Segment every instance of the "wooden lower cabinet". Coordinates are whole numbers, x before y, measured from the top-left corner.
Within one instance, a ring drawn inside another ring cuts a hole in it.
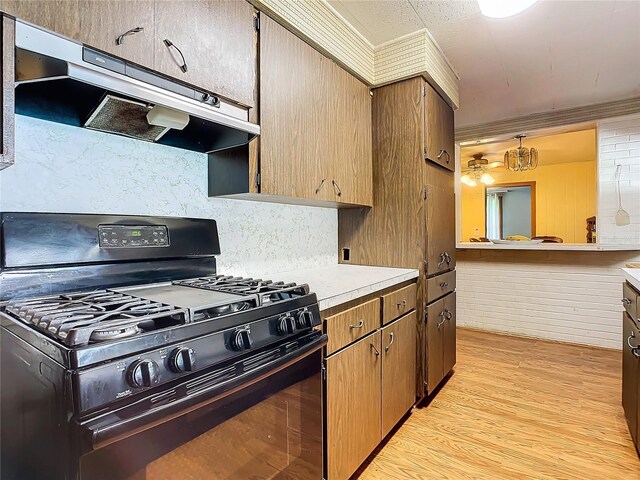
[[[431,394],[453,367],[456,361],[456,293],[453,292],[427,306],[425,343],[426,342],[425,352],[426,388],[427,394]]]
[[[636,355],[640,355],[640,350],[631,347],[640,346],[640,332],[637,326],[627,312],[623,313],[622,362],[623,366],[622,371],[622,404],[629,430],[637,448],[639,444],[638,427],[639,410],[640,406],[639,398],[640,383],[638,379],[640,372],[640,361]]]
[[[336,354],[326,359],[326,387],[327,409],[326,415],[327,445],[327,479],[332,480],[345,480],[351,476],[378,444],[381,440],[381,370],[382,360],[380,356],[381,346],[380,332],[376,331]]]
[[[417,313],[413,311],[381,329],[382,343],[382,437],[385,437],[398,422],[413,405],[415,401],[415,384],[417,328]]]

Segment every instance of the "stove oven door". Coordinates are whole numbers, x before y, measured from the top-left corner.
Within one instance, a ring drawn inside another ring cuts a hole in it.
[[[208,480],[275,479],[318,480],[322,478],[323,465],[321,352],[327,337],[318,333],[311,336],[307,343],[290,352],[282,348],[244,359],[242,368],[238,368],[239,363],[191,379],[146,399],[78,424],[83,444],[74,477],[83,480]],[[179,400],[170,400],[178,394]]]

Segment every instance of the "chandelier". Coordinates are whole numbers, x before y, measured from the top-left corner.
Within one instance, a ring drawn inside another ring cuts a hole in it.
[[[531,170],[535,169],[538,165],[538,151],[534,148],[527,148],[522,146],[522,139],[527,136],[522,134],[515,137],[513,137],[519,140],[519,147],[517,148],[506,151],[504,157],[504,165],[507,170],[517,172]]]
[[[474,187],[479,183],[487,185],[493,184],[496,180],[486,171],[501,165],[501,162],[495,162],[489,163],[488,160],[484,158],[482,153],[473,154],[473,159],[468,162],[468,167],[461,178],[461,182],[469,186]]]

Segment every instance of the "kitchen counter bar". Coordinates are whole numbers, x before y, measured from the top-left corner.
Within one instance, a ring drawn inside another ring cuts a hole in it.
[[[626,282],[627,280],[636,290],[640,291],[640,268],[622,268]]]
[[[346,303],[350,301],[418,277],[418,270],[411,269],[365,266],[336,264],[331,266],[279,273],[272,276],[287,282],[307,283],[311,291],[317,294],[320,311]]]
[[[524,244],[496,244],[484,242],[461,242],[456,244],[456,249],[481,250],[525,250],[554,251],[640,251],[640,245],[635,244],[621,245],[599,244],[576,244],[564,243],[560,244],[556,243]]]

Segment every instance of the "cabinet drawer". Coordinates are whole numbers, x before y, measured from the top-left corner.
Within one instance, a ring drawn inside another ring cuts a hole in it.
[[[325,319],[326,327],[326,332],[328,336],[327,355],[329,355],[337,350],[362,337],[380,327],[380,299],[375,299]]]
[[[417,286],[416,284],[412,284],[383,296],[382,297],[382,319],[384,325],[412,310],[416,308],[416,290]]]
[[[640,296],[637,291],[626,282],[623,285],[623,297],[622,302],[626,310],[632,318],[637,322],[640,318],[640,312],[638,311],[639,297]]]
[[[456,271],[452,271],[427,279],[427,303],[430,303],[439,298],[455,290],[456,286]]]

